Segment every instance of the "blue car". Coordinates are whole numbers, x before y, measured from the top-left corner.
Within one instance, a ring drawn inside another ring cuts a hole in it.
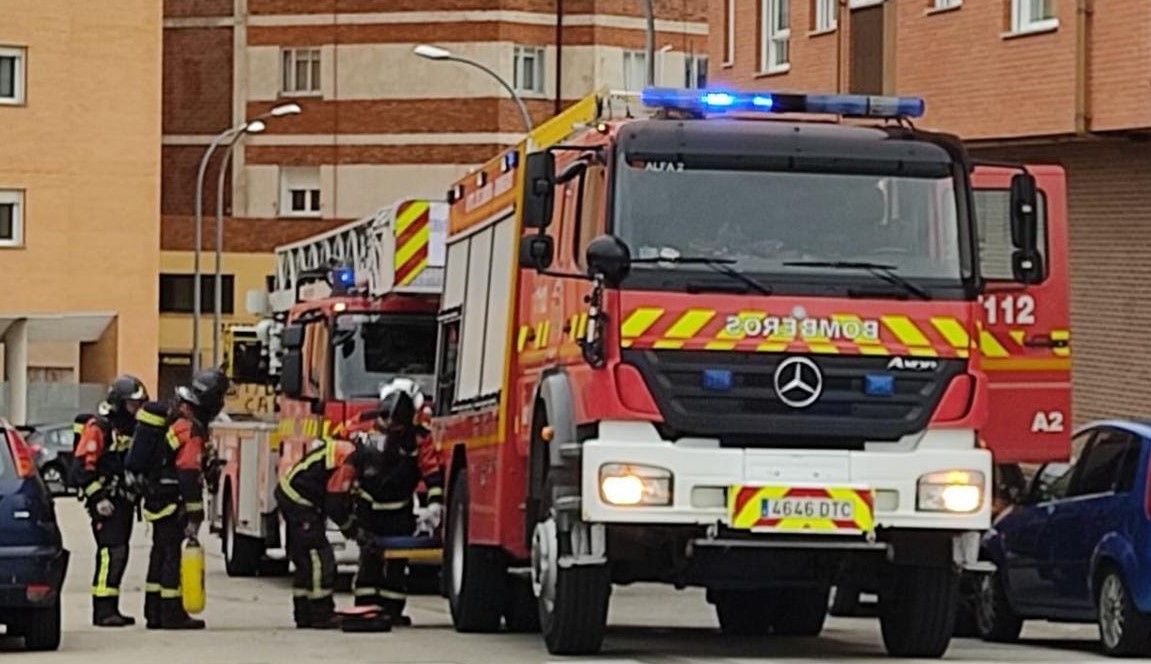
[[[22,637],[27,650],[50,651],[59,648],[61,634],[60,595],[69,558],[67,550],[63,547],[51,496],[36,469],[32,450],[15,429],[0,418],[0,624],[6,625],[8,634]]]
[[[1071,463],[1050,463],[1039,469],[1021,503],[1004,510],[984,539],[984,555],[998,567],[995,573],[982,579],[976,611],[979,630],[984,639],[1006,643],[1018,638],[1024,620],[1039,619],[1067,622],[1097,622],[1104,651],[1115,656],[1151,655],[1151,468],[1151,422],[1106,421],[1091,424],[1074,433]]]

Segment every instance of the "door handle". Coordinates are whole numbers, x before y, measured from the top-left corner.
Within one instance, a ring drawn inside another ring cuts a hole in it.
[[[1049,335],[1041,334],[1039,335],[1032,335],[1024,338],[1023,346],[1033,348],[1065,348],[1069,347],[1069,341],[1065,339],[1054,339]]]

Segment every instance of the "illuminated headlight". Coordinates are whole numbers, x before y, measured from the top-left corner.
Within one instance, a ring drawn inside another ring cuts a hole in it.
[[[918,481],[917,508],[922,511],[969,513],[978,511],[983,503],[985,479],[983,472],[966,470],[954,470],[931,473],[921,476]]]
[[[619,506],[654,505],[670,505],[672,500],[672,473],[666,469],[649,466],[611,463],[602,465],[599,471],[600,494],[603,500],[609,504]]]

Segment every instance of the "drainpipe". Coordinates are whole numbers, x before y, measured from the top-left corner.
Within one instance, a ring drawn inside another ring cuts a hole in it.
[[[1086,135],[1090,130],[1091,115],[1090,110],[1089,68],[1090,62],[1090,39],[1091,17],[1093,13],[1092,0],[1077,0],[1075,22],[1076,28],[1075,113],[1075,132],[1079,135]]]
[[[644,0],[645,20],[645,49],[646,71],[646,85],[650,87],[655,85],[655,14],[653,4],[653,0]]]
[[[564,0],[556,0],[556,20],[555,39],[556,47],[555,70],[555,88],[554,113],[557,115],[561,113],[563,109],[563,96],[562,92],[563,76],[563,71],[562,67],[564,44]]]

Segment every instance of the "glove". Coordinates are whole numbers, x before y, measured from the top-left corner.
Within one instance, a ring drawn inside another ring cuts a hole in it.
[[[417,532],[433,535],[438,531],[442,523],[443,517],[443,507],[442,503],[430,503],[422,512],[419,517],[417,525]]]
[[[186,539],[198,541],[198,536],[202,521],[189,519],[184,530],[184,535]]]
[[[353,539],[361,549],[370,552],[377,550],[378,548],[374,537],[364,529],[360,528],[354,535]]]
[[[95,506],[95,512],[102,517],[110,517],[115,511],[115,506],[109,499],[105,498],[98,501]]]

